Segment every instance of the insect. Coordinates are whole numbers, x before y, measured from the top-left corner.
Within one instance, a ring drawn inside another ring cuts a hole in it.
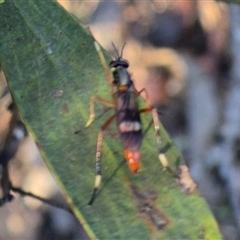
[[[96,156],[96,173],[94,189],[89,204],[90,206],[94,201],[95,197],[101,182],[102,175],[101,170],[101,158],[103,139],[103,134],[114,119],[116,119],[119,135],[123,145],[125,158],[130,169],[134,174],[138,173],[140,166],[140,148],[143,138],[140,114],[150,112],[152,112],[154,125],[157,139],[157,143],[159,150],[159,158],[165,167],[167,167],[168,163],[165,155],[161,153],[162,142],[161,140],[158,114],[156,109],[151,107],[147,97],[146,101],[147,107],[143,109],[139,109],[138,102],[138,98],[143,91],[147,94],[145,88],[138,92],[134,85],[130,75],[127,70],[129,66],[128,61],[122,58],[123,51],[125,44],[123,46],[120,55],[113,43],[113,46],[117,54],[116,58],[110,62],[108,66],[98,43],[94,39],[94,44],[105,71],[106,78],[111,88],[113,102],[110,102],[98,96],[92,96],[90,102],[90,115],[85,127],[89,127],[95,119],[95,102],[97,101],[107,106],[115,109],[115,114],[110,117],[102,126],[98,134]],[[112,75],[109,74],[109,66]]]

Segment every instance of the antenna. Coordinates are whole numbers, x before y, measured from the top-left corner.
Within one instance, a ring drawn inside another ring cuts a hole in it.
[[[124,43],[121,49],[121,54],[119,54],[119,52],[113,42],[111,42],[115,51],[117,54],[117,58],[122,59],[123,51],[126,44],[126,42]]]
[[[126,46],[126,42],[125,42],[122,47],[121,52],[120,58],[122,58],[124,47]]]
[[[113,42],[111,42],[115,51],[117,54],[117,58],[121,58],[120,57],[119,53],[116,47]]]

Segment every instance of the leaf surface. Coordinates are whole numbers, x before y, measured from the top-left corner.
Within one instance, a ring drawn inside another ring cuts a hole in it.
[[[91,96],[96,94],[111,101],[110,89],[104,76],[104,72],[94,47],[92,39],[84,28],[80,26],[78,22],[56,3],[49,0],[39,0],[31,1],[7,0],[0,5],[0,61],[14,99],[29,131],[36,141],[44,159],[65,195],[76,216],[84,226],[90,238],[109,239],[220,239],[221,237],[215,221],[204,200],[196,194],[188,195],[184,194],[176,183],[175,178],[168,171],[162,171],[162,167],[157,158],[156,140],[153,126],[149,126],[151,115],[142,115],[143,127],[146,131],[142,147],[142,171],[135,176],[129,171],[123,158],[123,150],[114,124],[105,132],[102,158],[103,174],[103,182],[99,193],[93,206],[87,205],[92,193],[95,175],[95,155],[97,136],[100,126],[114,113],[96,103],[96,120],[88,129],[84,128],[89,112],[89,101]],[[167,151],[166,155],[173,168],[177,170],[177,165],[183,162],[182,158],[163,129],[161,131]]]

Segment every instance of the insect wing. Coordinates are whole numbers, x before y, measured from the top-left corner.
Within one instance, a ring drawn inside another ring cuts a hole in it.
[[[138,151],[140,147],[143,138],[142,134],[141,125],[140,114],[139,114],[137,98],[138,96],[136,92],[134,91],[125,91],[123,92],[118,92],[116,99],[116,100],[117,122],[120,135],[122,141],[124,146],[124,149],[128,149],[132,151]]]

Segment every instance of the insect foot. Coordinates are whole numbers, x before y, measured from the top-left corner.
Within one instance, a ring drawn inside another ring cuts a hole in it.
[[[95,115],[90,115],[89,119],[86,124],[85,127],[86,128],[90,126],[94,121],[95,117]]]

